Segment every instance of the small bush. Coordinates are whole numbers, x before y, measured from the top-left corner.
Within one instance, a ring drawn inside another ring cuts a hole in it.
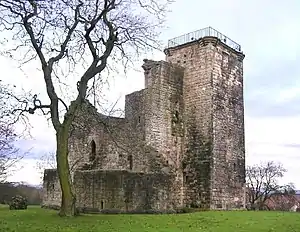
[[[27,204],[28,206],[27,199],[19,195],[16,196],[12,197],[11,202],[10,200],[9,206],[10,210],[18,210],[27,209]]]

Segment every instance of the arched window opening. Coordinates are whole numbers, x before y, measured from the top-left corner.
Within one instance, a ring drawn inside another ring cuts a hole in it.
[[[233,163],[233,168],[235,172],[236,170],[236,163]]]
[[[128,157],[129,165],[129,169],[132,170],[133,168],[133,160],[132,155],[129,155]]]
[[[94,140],[92,140],[91,143],[91,151],[90,158],[90,162],[94,161],[96,157],[96,144]]]
[[[177,122],[179,122],[179,113],[176,109],[175,114],[176,123]]]
[[[101,201],[101,209],[104,209],[104,203],[105,202]]]

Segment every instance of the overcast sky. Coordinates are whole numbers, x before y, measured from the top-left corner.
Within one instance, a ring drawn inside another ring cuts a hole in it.
[[[272,160],[280,162],[289,170],[282,181],[295,183],[297,188],[300,189],[300,138],[299,134],[300,128],[300,16],[300,1],[296,0],[281,1],[277,0],[253,0],[249,1],[233,0],[177,0],[172,6],[167,22],[168,29],[163,34],[161,38],[166,44],[168,39],[209,26],[216,29],[241,45],[246,56],[244,60],[245,111],[246,141],[246,164],[252,164]],[[22,149],[33,148],[31,156],[23,160],[20,169],[10,180],[17,181],[24,181],[34,184],[40,183],[39,175],[35,169],[36,158],[46,152],[55,150],[55,142],[54,131],[48,125],[45,119],[34,115],[31,119],[33,126],[32,133],[35,139],[22,141]],[[12,82],[16,82],[39,92],[45,87],[40,75],[33,68],[27,72],[27,77],[8,60],[0,57],[0,64],[2,75]],[[121,106],[125,94],[143,88],[144,82],[143,72],[132,74],[126,79],[115,79],[111,85],[109,99],[114,101],[121,97]],[[165,59],[162,52],[155,55],[156,59]],[[145,55],[145,58],[153,58],[149,56]]]

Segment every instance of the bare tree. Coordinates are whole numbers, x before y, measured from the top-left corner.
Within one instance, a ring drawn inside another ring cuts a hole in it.
[[[57,168],[56,163],[56,157],[55,152],[49,152],[44,154],[37,160],[36,164],[36,168],[40,176],[41,183],[43,182],[43,178],[44,170],[47,169],[55,169]]]
[[[70,127],[77,111],[87,97],[89,83],[96,75],[104,74],[109,64],[111,68],[120,62],[127,66],[133,58],[149,49],[160,48],[160,43],[156,41],[164,21],[166,11],[171,0],[80,0],[64,0],[48,1],[26,0],[0,0],[0,26],[2,31],[11,32],[15,47],[3,53],[11,57],[15,57],[25,54],[22,58],[23,65],[31,61],[39,60],[46,89],[50,102],[46,104],[41,102],[37,95],[33,96],[31,104],[27,104],[21,111],[32,114],[41,109],[44,114],[50,113],[52,124],[56,132],[56,139],[57,143],[56,154],[57,169],[62,193],[62,200],[59,215],[64,216],[72,216],[76,214],[76,199],[70,174],[68,159],[68,139]],[[63,84],[65,79],[67,83],[76,83],[77,93],[69,106],[64,98],[58,94],[58,85]],[[78,65],[84,68],[78,71]],[[79,80],[74,82],[75,75]]]
[[[57,169],[56,156],[55,152],[49,152],[44,154],[37,160],[36,164],[36,168],[39,173],[41,178],[41,183],[43,180],[43,176],[45,169]],[[81,157],[73,161],[73,163],[70,167],[70,170],[71,172],[75,170],[76,166],[76,164],[83,160],[84,158],[82,155]]]
[[[23,156],[20,155],[19,150],[15,145],[14,143],[16,142],[18,138],[17,134],[15,134],[13,127],[14,126],[9,126],[0,122],[0,182],[4,182],[17,163]]]
[[[22,159],[24,154],[21,154],[19,149],[16,147],[16,143],[21,136],[16,134],[15,129],[15,124],[18,120],[18,117],[16,117],[12,114],[13,110],[16,106],[12,100],[10,96],[14,95],[12,87],[5,85],[0,79],[0,183],[5,181],[9,174],[12,174],[16,164]]]
[[[266,203],[270,209],[270,210],[285,211],[289,211],[293,209],[296,205],[296,209],[293,210],[296,210],[299,206],[299,204],[300,202],[295,193],[295,188],[294,184],[290,183],[287,185],[287,189],[283,192],[276,193],[272,195],[270,199],[266,201]]]
[[[248,166],[246,169],[246,182],[248,186],[247,196],[248,200],[249,208],[252,209],[260,209],[258,210],[269,209],[265,202],[273,196],[283,195],[287,195],[292,193],[294,188],[292,184],[282,185],[279,184],[279,179],[283,177],[286,171],[281,164],[277,164],[273,162],[269,162],[265,163],[261,163],[260,165]]]

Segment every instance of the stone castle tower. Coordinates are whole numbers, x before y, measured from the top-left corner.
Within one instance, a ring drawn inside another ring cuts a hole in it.
[[[78,113],[69,140],[69,156],[79,207],[86,210],[131,212],[136,211],[173,211],[179,208],[186,207],[217,209],[242,208],[244,201],[245,163],[244,125],[243,82],[243,55],[240,46],[222,34],[209,27],[171,40],[165,50],[166,61],[144,60],[145,88],[127,95],[125,99],[125,118],[119,118],[102,115],[89,103],[84,104]],[[60,192],[56,170],[45,170],[44,183],[44,206],[60,206]]]

